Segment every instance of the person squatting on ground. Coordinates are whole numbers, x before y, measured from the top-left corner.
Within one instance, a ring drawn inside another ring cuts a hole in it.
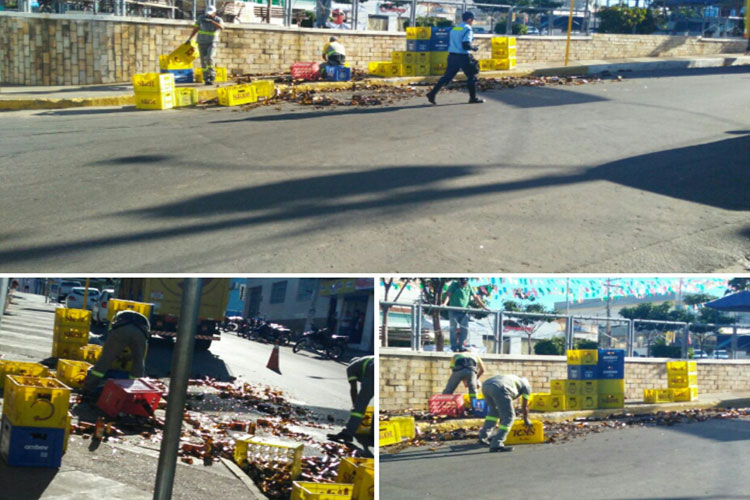
[[[322,57],[326,62],[321,65],[321,74],[324,74],[327,66],[344,66],[346,58],[345,48],[342,43],[339,42],[337,37],[331,36],[328,41],[324,46],[322,52]]]
[[[462,381],[465,383],[469,391],[469,397],[477,399],[477,387],[478,379],[481,377],[485,370],[484,364],[479,356],[469,352],[462,348],[462,352],[455,354],[452,358],[451,363],[452,373],[442,394],[453,394],[455,390]]]
[[[374,356],[363,356],[365,357],[355,358],[347,367],[347,375],[350,386],[350,394],[353,406],[349,419],[344,429],[339,434],[328,434],[327,437],[333,441],[344,442],[351,442],[355,434],[361,423],[368,406],[374,395]],[[371,427],[375,427],[374,421]]]
[[[473,298],[473,300],[484,309],[488,308],[481,299],[474,293],[466,278],[461,278],[452,282],[447,291],[442,306],[447,306],[462,308],[468,308]],[[469,313],[466,311],[454,311],[449,311],[450,329],[450,335],[451,351],[458,352],[463,348],[468,336]]]
[[[198,34],[197,40],[199,49],[204,82],[207,86],[213,84],[215,80],[215,71],[214,58],[217,46],[218,46],[219,32],[224,29],[224,23],[222,19],[216,15],[216,6],[208,6],[205,10],[204,14],[198,17],[193,30],[186,43],[189,43],[195,34]]]
[[[476,61],[470,56],[469,51],[477,51],[479,47],[472,45],[473,39],[472,25],[474,21],[474,13],[467,11],[462,14],[463,22],[451,30],[449,40],[449,52],[446,71],[431,91],[426,94],[430,103],[436,104],[435,97],[441,88],[451,82],[460,69],[467,77],[467,85],[470,96],[469,103],[481,103],[485,100],[476,96],[476,86],[478,70]]]
[[[83,387],[84,393],[91,395],[95,392],[99,384],[104,378],[106,373],[126,348],[130,349],[133,363],[130,373],[130,379],[136,379],[145,376],[145,360],[150,329],[149,320],[142,314],[129,310],[125,310],[117,313],[113,319],[99,358],[95,364],[88,372]]]
[[[522,396],[522,412],[525,425],[531,426],[528,416],[528,400],[531,394],[531,388],[528,379],[512,375],[497,375],[488,379],[483,383],[482,390],[488,411],[484,424],[479,434],[479,443],[483,445],[489,445],[489,452],[499,452],[512,451],[513,447],[505,446],[504,443],[515,419],[515,411],[512,401]],[[489,437],[491,432],[499,423],[499,428],[490,441]]]

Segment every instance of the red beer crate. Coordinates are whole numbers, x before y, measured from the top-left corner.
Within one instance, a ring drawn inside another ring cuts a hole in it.
[[[429,412],[433,415],[458,416],[463,416],[465,408],[462,394],[437,394],[430,397],[428,404],[429,408]]]
[[[317,80],[320,76],[320,65],[315,62],[297,62],[291,65],[291,74],[293,79],[298,80]]]
[[[123,414],[146,416],[152,415],[161,397],[161,391],[149,384],[143,379],[130,380],[116,379],[108,379],[97,403],[99,408],[111,417]]]

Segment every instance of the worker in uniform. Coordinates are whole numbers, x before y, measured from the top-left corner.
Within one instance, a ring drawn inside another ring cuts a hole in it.
[[[460,278],[453,281],[446,292],[446,296],[441,305],[462,308],[468,308],[473,300],[484,309],[488,308],[481,299],[473,291],[469,283],[467,278]],[[463,348],[468,336],[469,314],[467,311],[459,311],[449,310],[450,332],[450,337],[451,351],[458,352]]]
[[[481,103],[485,101],[476,96],[476,87],[478,68],[475,61],[469,52],[478,50],[478,46],[472,45],[473,39],[472,25],[474,21],[474,14],[469,11],[463,13],[462,18],[463,22],[451,30],[449,40],[449,52],[446,71],[431,91],[426,94],[430,103],[436,104],[435,97],[441,88],[451,82],[460,69],[467,77],[467,85],[470,96],[469,103]]]
[[[469,390],[469,398],[477,399],[477,386],[478,378],[481,377],[485,370],[484,364],[479,356],[470,352],[466,349],[461,349],[461,352],[455,354],[452,358],[451,363],[452,373],[442,394],[453,394],[455,390],[461,382],[465,383]]]
[[[84,393],[93,394],[109,369],[126,348],[130,349],[133,362],[129,378],[134,379],[144,376],[145,370],[145,360],[150,329],[150,322],[143,314],[130,310],[124,310],[117,313],[113,319],[99,358],[86,376],[83,387]]]
[[[337,37],[331,36],[328,41],[324,46],[322,52],[322,57],[326,62],[321,67],[321,74],[325,74],[325,66],[343,66],[345,63],[346,55],[344,46],[339,42]]]
[[[205,9],[205,13],[198,17],[187,43],[198,33],[198,38],[197,38],[203,74],[204,83],[210,85],[214,83],[215,79],[215,73],[214,58],[219,37],[219,32],[224,29],[224,22],[216,13],[216,6],[210,5]]]
[[[515,419],[515,413],[513,401],[522,396],[522,412],[525,425],[531,426],[528,416],[528,400],[531,394],[531,388],[528,379],[512,375],[496,375],[486,380],[481,387],[488,410],[484,424],[479,434],[479,443],[483,445],[489,445],[489,452],[502,452],[513,451],[512,447],[503,445]],[[490,441],[490,433],[499,424],[499,428]]]
[[[355,434],[361,423],[368,406],[374,395],[374,356],[366,356],[358,358],[354,358],[348,366],[346,371],[350,387],[350,394],[353,406],[350,416],[344,430],[336,434],[328,434],[327,437],[331,440],[341,442],[351,442]],[[374,421],[371,430],[376,426]]]

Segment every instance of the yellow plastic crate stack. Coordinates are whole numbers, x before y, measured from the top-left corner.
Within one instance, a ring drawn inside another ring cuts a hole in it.
[[[302,453],[304,448],[304,444],[291,444],[287,442],[263,438],[263,439],[250,438],[237,440],[235,444],[234,457],[235,462],[241,466],[247,464],[260,464],[263,466],[269,466],[277,468],[288,469],[291,478],[295,479],[301,474],[301,465]]]
[[[374,459],[366,458],[345,458],[340,462],[336,482],[340,484],[353,484],[353,489],[352,500],[374,500]]]
[[[16,375],[32,377],[47,377],[49,374],[49,369],[45,366],[38,363],[6,360],[0,360],[0,394],[4,389],[6,376],[11,375]]]
[[[125,310],[131,310],[150,318],[152,310],[152,304],[148,303],[117,299],[110,299],[108,303],[107,316],[109,323],[113,320],[115,315],[119,312]]]
[[[167,70],[179,70],[192,69],[193,65],[193,61],[199,56],[199,50],[197,42],[191,40],[191,42],[182,44],[174,51],[168,55],[159,55],[159,61],[160,69]]]
[[[137,109],[158,110],[164,110],[174,108],[174,95],[175,88],[174,75],[167,73],[142,73],[133,75],[133,82],[135,93],[135,103]]]
[[[516,37],[493,37],[491,40],[491,59],[492,63],[489,63],[492,70],[508,70],[516,68]],[[481,60],[480,62],[480,70],[481,68]]]
[[[89,344],[88,343],[91,319],[91,312],[87,310],[62,308],[57,308],[55,312],[52,357],[77,360],[80,359],[80,348]]]
[[[697,378],[697,363],[694,361],[685,360],[683,361],[671,361],[666,363],[668,382],[668,387],[665,389],[644,389],[644,402],[649,403],[678,402],[688,402],[697,399],[698,395]]]
[[[430,74],[436,76],[444,74],[447,69],[447,61],[449,52],[445,51],[434,51],[430,53]]]

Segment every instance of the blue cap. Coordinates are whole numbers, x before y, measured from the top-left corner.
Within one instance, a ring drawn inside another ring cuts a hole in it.
[[[467,11],[462,14],[462,19],[463,21],[467,21],[470,19],[474,19],[475,17],[474,13],[470,11]]]

